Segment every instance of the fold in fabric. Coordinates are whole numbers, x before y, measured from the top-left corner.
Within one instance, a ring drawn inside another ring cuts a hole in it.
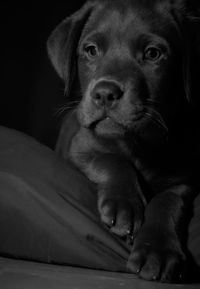
[[[65,161],[61,159],[51,150],[35,141],[35,140],[16,131],[7,129],[2,127],[0,130],[0,228],[1,232],[0,237],[0,255],[7,256],[50,263],[66,264],[105,270],[126,272],[126,264],[129,254],[129,249],[125,243],[110,233],[107,228],[102,225],[97,212],[96,203],[95,187],[78,171]]]
[[[82,267],[112,271],[127,272],[126,265],[130,250],[126,242],[115,236],[100,222],[96,201],[96,188],[87,178],[66,161],[62,159],[54,152],[36,141],[32,138],[14,130],[0,127],[0,242],[0,255],[48,263],[67,264]],[[188,248],[196,263],[200,266],[200,196],[194,201],[194,215],[189,227]]]

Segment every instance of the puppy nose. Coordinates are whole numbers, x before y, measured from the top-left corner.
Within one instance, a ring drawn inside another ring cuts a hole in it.
[[[95,105],[100,106],[104,106],[108,108],[114,107],[118,102],[122,96],[123,95],[123,91],[121,89],[117,84],[110,82],[103,81],[96,84],[92,92],[92,98]]]

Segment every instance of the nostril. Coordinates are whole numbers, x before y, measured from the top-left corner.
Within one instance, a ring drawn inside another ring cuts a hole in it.
[[[101,94],[97,92],[95,95],[95,99],[97,100],[101,100],[102,98]]]
[[[123,92],[119,86],[110,82],[99,82],[95,87],[92,92],[92,96],[93,100],[96,105],[101,106],[113,107],[118,104],[119,99],[123,96]]]
[[[113,96],[114,100],[119,100],[123,95],[123,91],[119,88],[117,88],[115,92],[114,91]]]
[[[113,101],[118,98],[112,93],[109,93],[107,96],[107,100],[109,101]]]

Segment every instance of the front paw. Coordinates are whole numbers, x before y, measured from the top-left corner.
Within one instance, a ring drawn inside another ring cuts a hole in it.
[[[144,203],[141,198],[137,195],[133,193],[132,194],[128,194],[122,190],[111,188],[105,188],[99,190],[98,195],[98,208],[102,222],[109,226],[111,231],[115,234],[121,237],[129,235],[132,236],[136,234],[141,226],[142,225],[144,208]]]
[[[169,231],[164,228],[156,228],[156,226],[149,226],[143,225],[143,226],[138,234],[135,238],[132,251],[128,261],[127,267],[133,272],[138,274],[142,278],[148,280],[159,280],[162,282],[180,282],[182,277],[182,272],[185,261],[185,256],[181,249],[180,243],[175,233]]]

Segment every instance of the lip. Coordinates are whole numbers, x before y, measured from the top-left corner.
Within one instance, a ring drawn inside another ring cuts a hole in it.
[[[113,119],[112,116],[106,115],[105,114],[103,115],[99,118],[93,121],[93,122],[87,127],[91,129],[95,129],[95,127],[100,123],[104,121],[106,122],[111,121],[116,124],[116,125],[125,129],[126,127],[126,125],[122,123],[117,122],[114,117]],[[131,123],[140,121],[144,116],[144,113],[147,111],[144,109],[140,111],[136,114],[130,119],[129,123],[129,125],[131,121]]]
[[[104,121],[110,121],[108,120],[115,122],[110,116],[101,116],[103,117],[99,118],[91,123],[89,127],[90,128],[94,128],[100,123]]]
[[[122,125],[116,122],[115,120],[108,116],[105,117],[93,123],[91,128],[94,132],[96,134],[103,137],[108,138],[114,138],[123,137],[126,131],[125,127]]]
[[[99,118],[93,121],[91,121],[93,122],[89,124],[88,128],[92,129],[96,129],[95,128],[98,124],[99,123],[104,120],[109,119],[111,118],[107,115],[105,114],[107,113],[103,113],[102,116],[98,117]]]

